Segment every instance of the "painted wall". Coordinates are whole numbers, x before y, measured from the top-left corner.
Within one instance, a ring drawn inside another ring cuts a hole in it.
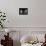
[[[46,0],[0,0],[0,8],[1,10],[6,12],[8,22],[6,24],[7,27],[46,27]],[[26,14],[25,16],[21,15],[23,16],[19,16],[19,8],[28,8],[29,13],[26,17]]]

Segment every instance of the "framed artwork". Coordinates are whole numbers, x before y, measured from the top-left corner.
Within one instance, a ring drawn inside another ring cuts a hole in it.
[[[19,15],[28,15],[28,8],[19,8]]]

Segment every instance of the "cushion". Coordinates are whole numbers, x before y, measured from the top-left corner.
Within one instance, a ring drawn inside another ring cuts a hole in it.
[[[37,37],[36,39],[35,36],[32,36],[24,35],[20,40],[21,43],[26,43],[30,42],[31,43],[35,41],[37,41]]]

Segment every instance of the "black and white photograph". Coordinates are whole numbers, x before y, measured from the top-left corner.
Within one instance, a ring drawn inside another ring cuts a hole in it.
[[[28,15],[28,8],[19,8],[19,15]]]

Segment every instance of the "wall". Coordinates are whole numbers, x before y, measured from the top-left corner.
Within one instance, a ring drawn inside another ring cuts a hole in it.
[[[46,23],[45,25],[46,21],[45,23],[46,17],[45,19],[46,15],[46,5],[45,7],[46,2],[45,4],[46,0],[32,0],[32,2],[33,2],[31,6],[32,10],[32,26],[35,26],[46,27]]]
[[[0,8],[1,10],[6,12],[7,17],[8,21],[6,25],[8,27],[46,27],[46,0],[0,0]],[[19,16],[19,8],[23,8],[24,7],[25,8],[26,6],[29,10],[28,9],[29,13],[27,16]]]

